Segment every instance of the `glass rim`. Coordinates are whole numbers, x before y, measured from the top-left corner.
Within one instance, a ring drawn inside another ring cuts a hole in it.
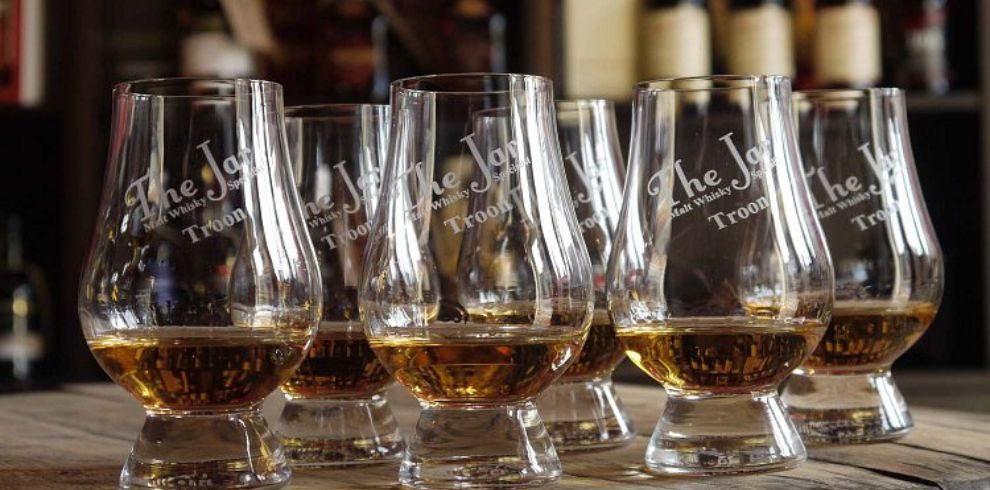
[[[312,120],[353,117],[359,114],[366,109],[376,112],[386,114],[391,107],[386,104],[360,103],[327,103],[323,104],[308,104],[289,106],[284,107],[285,116],[287,119],[308,120]]]
[[[790,77],[782,75],[732,74],[710,75],[682,77],[669,77],[652,79],[639,82],[633,86],[634,92],[671,92],[675,93],[702,92],[709,92],[725,90],[753,89],[761,84],[772,83],[790,82]],[[712,82],[713,86],[705,87],[682,87],[672,86],[678,82]],[[718,85],[718,83],[740,82],[740,85]]]
[[[126,81],[115,84],[112,91],[117,96],[139,98],[226,100],[234,99],[237,95],[218,93],[205,93],[201,94],[189,93],[190,89],[198,84],[216,88],[232,88],[237,82],[247,82],[252,85],[257,84],[280,92],[282,88],[280,83],[268,80],[248,78],[185,77],[161,77]],[[154,89],[161,89],[160,93]],[[170,89],[176,89],[173,93]]]
[[[509,89],[474,90],[466,89],[447,89],[443,88],[433,89],[418,88],[414,85],[424,82],[450,83],[460,80],[509,80],[518,79],[535,82],[552,89],[552,79],[539,75],[520,73],[476,72],[466,73],[448,73],[432,74],[402,78],[391,82],[390,87],[394,90],[402,93],[419,94],[432,94],[448,96],[493,95],[511,93]]]
[[[596,107],[600,106],[607,107],[614,107],[613,101],[603,98],[574,98],[572,99],[559,99],[554,101],[555,108],[559,110],[579,110],[584,107]]]
[[[835,100],[837,101],[867,99],[875,95],[889,97],[895,97],[900,95],[904,92],[896,87],[874,87],[876,88],[854,89],[816,89],[793,91],[793,98],[798,101],[824,101]]]

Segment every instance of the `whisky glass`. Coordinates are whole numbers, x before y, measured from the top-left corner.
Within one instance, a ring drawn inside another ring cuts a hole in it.
[[[316,257],[303,220],[290,168],[284,132],[281,86],[272,82],[253,80],[164,79],[123,83],[115,87],[110,149],[98,222],[82,276],[79,295],[79,315],[91,352],[108,375],[146,407],[146,420],[119,478],[121,488],[282,488],[292,474],[280,444],[260,414],[261,402],[295,371],[311,343],[319,319],[322,296]]]
[[[280,387],[287,400],[274,431],[280,436],[290,463],[296,466],[338,466],[391,461],[401,456],[404,445],[384,392],[393,381],[369,346],[361,325],[357,299],[363,265],[363,255],[380,186],[380,171],[387,146],[388,126],[388,107],[383,105],[341,104],[286,108],[286,131],[304,217],[315,249],[323,283],[322,311],[316,341],[293,376]]]
[[[580,348],[590,326],[594,299],[589,258],[571,204],[556,133],[551,82],[544,77],[509,74],[458,74],[410,78],[392,82],[392,129],[379,204],[369,241],[363,285],[358,299],[370,344],[394,378],[420,401],[423,409],[400,468],[399,483],[412,488],[477,488],[534,486],[558,480],[561,471],[558,456],[532,401],[563,373]]]
[[[611,102],[599,99],[581,99],[556,102],[557,128],[572,202],[591,262],[595,297],[595,311],[587,339],[576,359],[558,380],[538,400],[537,406],[557,449],[563,451],[608,448],[624,445],[635,437],[635,431],[612,385],[611,374],[625,356],[608,313],[605,285],[605,274],[621,207],[624,170],[622,151],[618,141],[614,109]]]
[[[798,153],[790,109],[791,97],[789,79],[778,76],[718,76],[649,81],[636,86],[630,161],[621,216],[608,273],[609,309],[628,357],[646,373],[664,385],[668,400],[646,452],[647,469],[664,474],[703,475],[777,470],[794,467],[806,458],[805,448],[778,395],[778,385],[814,350],[827,324],[833,300],[832,269],[822,233],[815,220]]]
[[[795,94],[794,106],[801,150],[816,211],[826,236],[835,267],[836,299],[831,322],[819,346],[787,382],[783,395],[793,421],[806,441],[817,443],[854,443],[888,440],[905,435],[913,426],[910,412],[889,371],[893,362],[916,342],[933,320],[943,292],[943,261],[919,185],[910,142],[902,92],[896,89],[808,91]]]

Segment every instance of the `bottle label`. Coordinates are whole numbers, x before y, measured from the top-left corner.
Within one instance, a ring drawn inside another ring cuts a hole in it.
[[[729,52],[727,61],[730,72],[740,74],[783,75],[793,78],[795,71],[792,28],[790,16],[786,8],[773,4],[767,4],[759,7],[739,10],[731,15],[729,26]]]
[[[624,100],[631,96],[631,87],[636,83],[636,34],[635,23],[638,0],[565,0],[563,7],[564,82],[566,96],[573,98],[599,97]]]
[[[818,24],[816,29],[814,54],[817,82],[821,85],[867,86],[875,84],[881,78],[881,51],[879,18],[877,12],[872,6],[855,3],[843,6],[819,9]]]
[[[648,12],[643,21],[642,67],[644,78],[699,76],[709,75],[711,71],[711,49],[709,21],[707,12],[700,7],[690,4],[681,4],[675,7],[658,9]]]

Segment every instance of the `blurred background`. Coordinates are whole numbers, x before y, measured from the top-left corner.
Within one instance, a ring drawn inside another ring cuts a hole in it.
[[[990,347],[987,280],[990,262],[990,109],[983,99],[990,94],[990,0],[180,0],[0,0],[0,222],[0,390],[44,387],[61,382],[105,379],[83,342],[76,313],[77,280],[96,217],[109,132],[112,86],[119,81],[165,76],[250,76],[282,82],[288,104],[335,102],[388,102],[388,83],[395,78],[438,72],[503,71],[544,74],[555,79],[557,97],[601,97],[615,100],[624,147],[628,143],[631,85],[646,78],[724,73],[772,73],[793,76],[796,88],[894,86],[905,87],[915,155],[925,196],[946,257],[947,291],[931,330],[897,363],[898,370],[918,373],[915,391],[938,395],[952,390],[952,379],[986,379]],[[631,368],[619,372],[619,379],[641,379]]]

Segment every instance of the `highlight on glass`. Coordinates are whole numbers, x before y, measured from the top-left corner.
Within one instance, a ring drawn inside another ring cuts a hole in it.
[[[110,377],[143,404],[148,414],[119,479],[122,488],[174,488],[192,485],[215,488],[274,488],[286,485],[291,473],[279,443],[260,414],[261,402],[296,370],[313,338],[322,300],[319,271],[292,180],[284,137],[281,87],[276,83],[254,80],[165,79],[122,83],[115,88],[109,159],[96,229],[79,288],[79,315],[91,351]]]
[[[316,340],[297,371],[281,387],[287,401],[275,426],[290,462],[295,466],[335,466],[385,462],[401,457],[404,445],[384,392],[392,383],[392,378],[371,349],[361,325],[357,297],[363,266],[363,255],[380,187],[380,173],[387,145],[388,127],[388,105],[340,104],[292,107],[286,109],[286,132],[304,218],[312,241],[323,282],[322,310]]]
[[[618,138],[613,103],[599,99],[580,99],[556,102],[557,128],[572,202],[591,262],[595,297],[594,315],[588,337],[576,359],[559,379],[538,400],[538,409],[558,450],[580,450],[615,447],[623,445],[635,438],[635,430],[614,389],[611,379],[612,372],[625,356],[608,313],[605,286],[605,274],[621,207],[624,172],[623,157]]]
[[[808,91],[795,94],[794,108],[806,178],[814,199],[815,209],[827,239],[835,269],[836,301],[830,325],[817,349],[788,381],[783,395],[792,418],[805,440],[818,443],[851,443],[887,440],[905,435],[913,426],[909,410],[890,373],[891,364],[917,341],[933,320],[943,293],[944,274],[942,256],[919,186],[908,131],[903,92],[889,89]]]
[[[561,462],[532,401],[561,375],[577,355],[591,324],[594,298],[588,254],[569,197],[556,131],[551,81],[540,76],[507,74],[459,74],[419,77],[395,81],[392,86],[392,131],[379,205],[368,244],[360,304],[369,342],[393,377],[419,400],[423,409],[400,468],[399,483],[416,488],[476,488],[536,486],[559,479]]]
[[[790,81],[780,76],[717,76],[644,82],[635,88],[633,132],[623,206],[608,273],[609,309],[630,360],[665,387],[668,400],[645,454],[648,470],[665,474],[702,475],[776,470],[794,467],[806,458],[806,450],[777,393],[779,384],[811,354],[825,330],[833,302],[832,268],[822,233],[816,222],[797,148],[790,106]]]

